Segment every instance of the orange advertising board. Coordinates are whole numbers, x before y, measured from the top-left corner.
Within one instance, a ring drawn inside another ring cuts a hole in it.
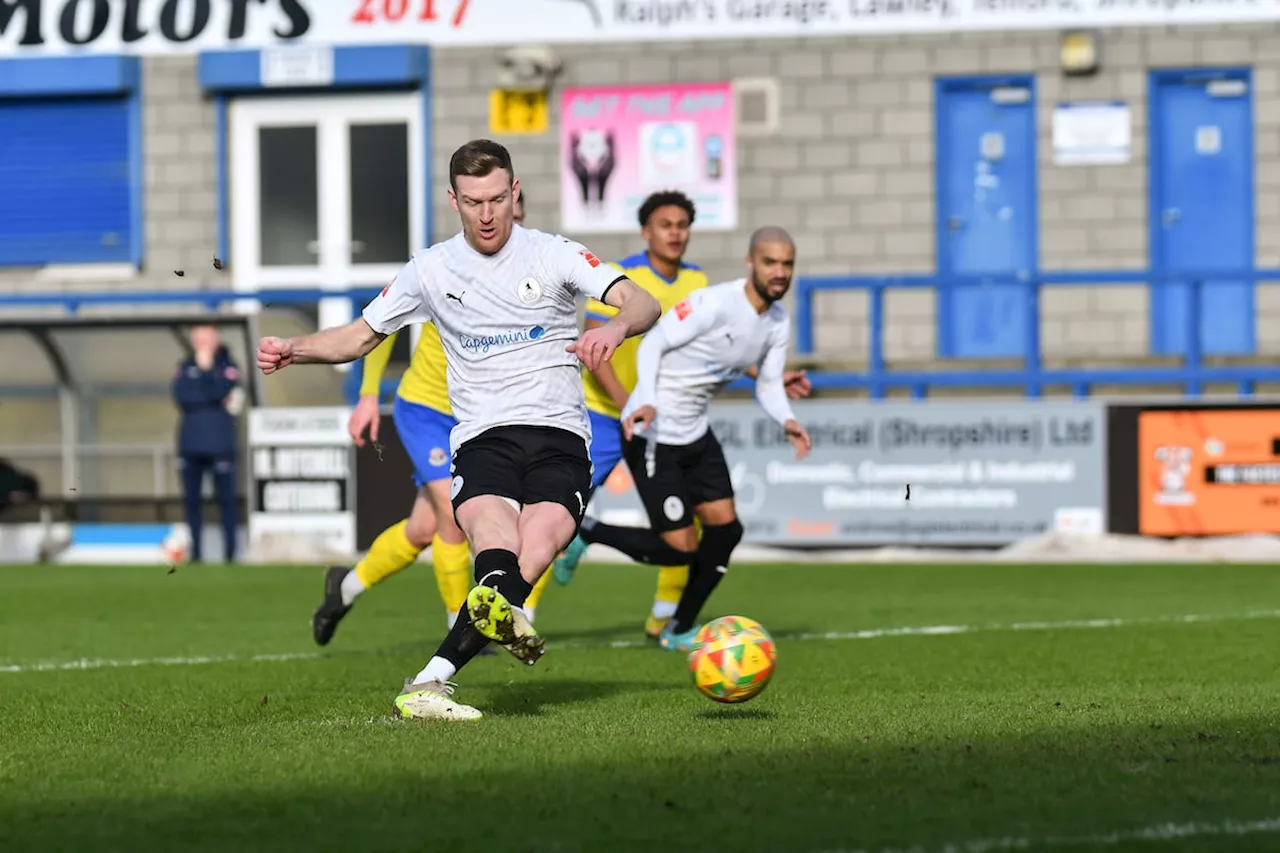
[[[1270,409],[1147,411],[1138,414],[1139,532],[1144,535],[1169,536],[1207,536],[1247,533],[1280,534],[1280,408]]]

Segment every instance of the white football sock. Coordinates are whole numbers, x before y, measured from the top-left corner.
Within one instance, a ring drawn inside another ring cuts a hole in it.
[[[364,592],[366,588],[354,569],[349,571],[343,579],[340,588],[341,595],[344,606],[350,606],[358,596]]]
[[[447,625],[448,629],[452,629],[459,615],[458,611],[448,611],[447,614]]]
[[[416,684],[436,680],[442,683],[446,681],[456,673],[456,667],[447,660],[439,656],[434,656],[429,662],[426,667],[417,674],[411,683]]]
[[[521,608],[525,615],[527,620],[531,623],[534,621],[535,608],[527,606]]]
[[[677,610],[678,604],[674,602],[659,601],[655,601],[652,610],[652,617],[659,619],[671,618]]]

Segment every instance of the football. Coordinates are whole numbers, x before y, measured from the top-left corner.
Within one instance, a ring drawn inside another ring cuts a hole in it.
[[[734,704],[745,702],[757,696],[771,680],[776,664],[776,646],[771,636],[759,623],[746,617],[726,616],[709,622],[698,631],[696,649],[689,654],[689,666],[695,686],[703,695],[716,702]]]
[[[741,616],[731,615],[717,618],[706,623],[700,628],[695,636],[695,644],[699,646],[719,638],[749,631],[758,631],[768,636],[762,626],[755,620]]]

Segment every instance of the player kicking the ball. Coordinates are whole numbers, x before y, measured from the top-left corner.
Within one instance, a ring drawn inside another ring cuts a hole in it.
[[[763,227],[751,236],[747,262],[749,277],[700,289],[672,308],[644,338],[637,352],[637,383],[623,411],[624,456],[650,520],[650,529],[614,526],[586,518],[578,534],[587,542],[608,545],[645,564],[691,564],[690,580],[659,639],[662,648],[690,651],[699,613],[726,571],[743,532],[723,451],[708,423],[708,406],[714,395],[753,366],[758,367],[756,398],[766,413],[782,426],[799,459],[809,454],[811,439],[792,412],[785,386],[784,369],[790,333],[788,315],[778,302],[788,292],[794,271],[795,243],[783,228]],[[701,524],[700,540],[694,524],[695,517]]]
[[[512,199],[519,189],[507,150],[493,141],[478,139],[459,148],[450,160],[450,202],[461,218],[462,230],[452,238],[417,254],[353,323],[295,339],[263,338],[258,351],[259,368],[269,374],[293,363],[347,363],[365,355],[388,335],[412,323],[435,322],[446,354],[449,398],[457,425],[451,432],[452,469],[451,496],[455,519],[472,546],[477,584],[467,596],[466,606],[433,657],[419,673],[407,679],[394,704],[400,716],[457,720],[480,718],[478,709],[454,702],[451,678],[490,641],[496,641],[523,662],[534,664],[543,652],[543,642],[519,608],[554,556],[573,538],[581,521],[593,471],[588,449],[590,430],[579,371],[580,363],[592,369],[609,358],[625,338],[648,331],[661,315],[656,301],[577,242],[514,225]],[[575,295],[582,292],[620,310],[606,325],[578,334]]]
[[[324,580],[324,598],[312,617],[314,641],[322,647],[330,642],[338,626],[364,592],[414,563],[428,545],[440,595],[445,605],[448,627],[452,627],[473,584],[472,565],[466,538],[454,520],[450,497],[451,459],[448,451],[450,430],[456,425],[448,398],[446,358],[436,325],[429,323],[420,326],[420,336],[408,368],[398,385],[394,406],[395,427],[413,467],[413,479],[419,490],[409,516],[386,529],[374,540],[367,554],[353,569],[337,565],[327,570]],[[389,361],[396,333],[386,339],[365,357],[360,399],[349,419],[348,429],[356,446],[364,447],[366,429],[370,440],[377,444],[380,422],[381,379]],[[534,608],[551,575],[544,575],[522,607],[528,620],[534,621]],[[522,224],[525,192],[522,188],[515,200],[514,221]],[[489,646],[483,652],[493,654]]]

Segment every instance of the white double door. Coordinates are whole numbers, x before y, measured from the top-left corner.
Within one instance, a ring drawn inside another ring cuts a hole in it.
[[[235,289],[316,288],[335,291],[364,286],[381,287],[390,281],[425,239],[425,145],[421,93],[238,98],[229,106],[229,149],[231,264]],[[318,320],[321,328],[351,321],[354,309],[349,299],[321,299]]]

